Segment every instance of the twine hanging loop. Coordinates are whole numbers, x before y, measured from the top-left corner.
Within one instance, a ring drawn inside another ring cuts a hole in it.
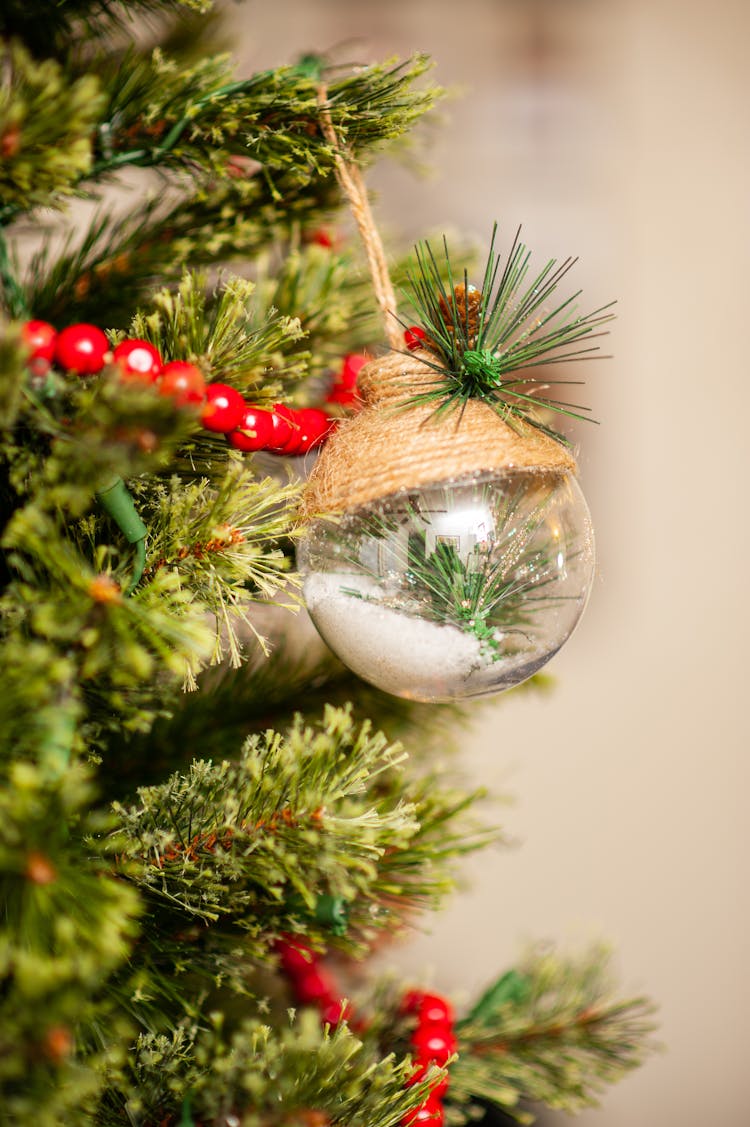
[[[384,247],[375,223],[362,175],[352,155],[341,143],[332,121],[326,86],[321,84],[317,91],[322,133],[332,147],[335,164],[335,174],[342,191],[348,202],[361,236],[373,282],[376,299],[383,315],[385,334],[391,348],[398,349],[403,347],[397,315],[396,299],[388,268]]]

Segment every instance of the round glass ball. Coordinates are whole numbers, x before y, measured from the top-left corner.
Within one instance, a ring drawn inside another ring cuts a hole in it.
[[[586,605],[594,570],[594,538],[588,507],[575,478],[569,473],[514,470],[470,477],[399,493],[345,514],[316,519],[309,524],[298,546],[298,560],[308,612],[325,642],[340,659],[364,680],[394,695],[422,701],[448,701],[500,692],[528,679],[549,661],[572,633]]]

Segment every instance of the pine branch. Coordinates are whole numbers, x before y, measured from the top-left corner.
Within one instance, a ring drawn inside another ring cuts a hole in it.
[[[159,786],[140,789],[138,806],[116,806],[128,844],[122,851],[123,860],[141,863],[135,878],[152,900],[190,918],[216,921],[224,918],[250,930],[247,953],[266,958],[272,936],[287,930],[308,931],[314,939],[325,932],[310,921],[318,896],[326,892],[351,902],[351,943],[357,944],[359,928],[392,926],[392,911],[418,906],[443,894],[450,886],[445,865],[458,854],[477,847],[482,835],[457,821],[476,797],[438,790],[435,779],[403,789],[403,779],[393,774],[403,755],[366,723],[356,726],[349,710],[326,709],[322,723],[314,728],[297,721],[284,738],[272,732],[248,740],[238,763],[195,761],[188,774],[177,774]],[[253,933],[252,921],[263,916],[264,934]],[[419,812],[408,796],[411,789],[420,804]]]
[[[114,737],[113,753],[121,765],[118,776],[105,780],[111,798],[120,798],[139,783],[163,779],[169,772],[184,766],[186,747],[210,749],[212,758],[231,758],[248,734],[287,727],[291,712],[299,713],[306,723],[315,723],[328,703],[337,708],[350,707],[356,720],[368,719],[392,741],[409,741],[412,758],[429,760],[431,755],[453,750],[453,727],[459,719],[468,722],[467,714],[453,705],[431,707],[390,696],[359,680],[331,656],[321,658],[314,653],[292,658],[285,643],[274,638],[274,647],[268,656],[254,655],[242,669],[232,670],[226,666],[200,676],[198,693],[173,694],[163,699],[168,714],[159,719],[146,737]],[[261,622],[257,629],[267,633],[267,627]]]
[[[59,207],[66,197],[77,192],[81,183],[91,172],[93,157],[93,134],[106,103],[95,74],[84,74],[72,81],[61,65],[50,59],[40,62],[32,58],[19,43],[11,43],[0,48],[0,66],[7,78],[0,89],[0,150],[3,158],[0,164],[0,218],[41,205]]]
[[[7,526],[2,545],[9,553],[9,563],[17,575],[6,591],[0,608],[13,623],[16,636],[42,640],[74,656],[77,680],[95,682],[99,693],[108,685],[111,696],[110,707],[116,707],[121,690],[140,688],[145,680],[144,698],[153,700],[159,688],[147,684],[162,669],[181,679],[194,671],[208,648],[209,633],[202,619],[201,608],[173,574],[161,573],[127,599],[116,576],[128,577],[130,566],[118,561],[115,551],[99,548],[93,565],[67,537],[64,530],[38,507],[29,505],[17,511]]]
[[[165,57],[158,49],[149,55],[130,48],[124,56],[97,59],[94,66],[109,94],[109,104],[103,116],[109,126],[97,170],[102,174],[127,164],[185,167],[189,164],[225,176],[231,155],[249,156],[258,161],[270,176],[285,170],[295,174],[300,185],[333,171],[333,153],[320,132],[316,81],[300,67],[282,68],[234,82],[225,56],[214,57],[187,68]],[[332,121],[342,144],[359,156],[406,134],[416,120],[434,106],[440,91],[430,88],[414,92],[411,88],[429,67],[425,56],[416,56],[402,63],[358,68],[355,74],[330,80],[329,89]]]
[[[0,335],[0,434],[7,434],[15,424],[23,407],[24,386],[27,380],[26,351],[22,343],[18,326],[8,325]]]
[[[143,1122],[162,1120],[172,1123],[187,1105],[194,1116],[216,1124],[231,1114],[262,1127],[394,1127],[425,1098],[426,1085],[405,1086],[410,1066],[390,1055],[378,1059],[345,1025],[331,1032],[321,1030],[317,1015],[307,1010],[275,1032],[260,1020],[247,1020],[233,1031],[185,1024],[170,1035],[142,1035],[137,1046],[127,1107]],[[113,1127],[122,1122],[122,1110],[112,1106],[100,1116],[100,1127]]]
[[[118,800],[140,783],[162,780],[170,772],[185,765],[185,748],[207,748],[215,759],[230,758],[246,735],[272,728],[283,731],[292,712],[299,713],[308,724],[316,721],[326,705],[352,708],[356,720],[370,719],[374,727],[383,731],[391,742],[404,742],[413,763],[428,764],[438,755],[442,760],[456,752],[456,733],[478,715],[477,702],[470,713],[456,704],[428,705],[391,696],[358,679],[331,655],[321,656],[308,648],[303,657],[291,657],[286,644],[274,637],[271,655],[253,655],[242,668],[234,671],[225,666],[200,675],[198,693],[163,696],[165,714],[158,719],[145,737],[114,732],[110,738],[111,753],[121,765],[117,775],[104,780],[108,796]],[[548,692],[552,681],[547,675],[538,675],[511,691],[515,693]],[[269,629],[262,621],[257,628],[265,633]]]
[[[288,239],[296,229],[318,221],[337,201],[333,181],[317,181],[303,192],[283,173],[278,183],[283,200],[278,200],[264,177],[242,173],[237,180],[230,179],[187,196],[172,193],[148,200],[120,220],[103,211],[95,215],[83,237],[74,241],[73,230],[60,253],[54,231],[31,261],[22,284],[25,306],[38,317],[61,326],[75,319],[126,329],[137,306],[143,305],[156,283],[180,278],[187,264],[196,269],[199,265],[250,259],[274,241]],[[283,312],[296,317],[296,313],[285,308]]]
[[[206,174],[225,178],[237,175],[233,157],[250,157],[261,164],[274,198],[281,203],[282,195],[273,178],[283,174],[299,191],[318,179],[329,177],[334,167],[334,154],[320,133],[316,83],[299,68],[281,69],[236,82],[229,80],[226,58],[210,58],[188,68],[155,50],[149,57],[131,47],[124,56],[106,55],[91,61],[71,89],[72,98],[95,73],[107,91],[107,106],[95,102],[95,112],[87,121],[92,134],[97,116],[97,160],[91,165],[91,140],[82,141],[81,159],[65,176],[37,178],[36,164],[44,171],[48,155],[22,165],[0,194],[0,221],[7,223],[37,204],[53,204],[56,190],[82,190],[86,180],[102,180],[128,165],[181,170],[202,181]],[[428,69],[425,56],[417,56],[401,65],[361,67],[355,75],[330,82],[331,116],[341,141],[362,158],[388,141],[400,138],[434,103],[440,92],[434,89],[414,92],[409,88]],[[51,113],[48,120],[56,131],[49,141],[62,146],[70,130],[60,133],[66,119]],[[16,116],[24,103],[21,91],[9,107]],[[25,81],[32,81],[32,69],[27,56]],[[32,193],[26,185],[37,185]]]
[[[533,1116],[517,1111],[520,1098],[570,1112],[595,1105],[602,1090],[642,1063],[644,1056],[654,1048],[652,1041],[654,1006],[644,997],[621,1002],[613,998],[606,951],[600,948],[575,961],[551,955],[531,956],[518,971],[505,976],[458,1026],[459,1058],[451,1068],[451,1099],[461,1104],[479,1097],[507,1110],[522,1122],[533,1122]]]
[[[0,1081],[4,1121],[10,1123],[36,1122],[49,1127],[61,1122],[75,1122],[82,1106],[91,1109],[119,1055],[119,1043],[133,1032],[117,1011],[110,993],[112,976],[125,966],[137,931],[138,901],[134,891],[111,875],[108,847],[102,836],[112,824],[93,809],[91,781],[79,767],[69,771],[52,787],[44,772],[17,761],[0,793],[0,892],[3,904],[3,930],[0,945]],[[108,1047],[100,1052],[77,1055],[79,1028],[101,1022],[109,1029]],[[16,749],[22,756],[28,745]],[[10,734],[2,731],[3,744]]]
[[[273,308],[264,309],[261,303],[252,301],[254,284],[238,277],[230,277],[211,293],[207,293],[205,275],[186,273],[177,291],[162,290],[152,297],[150,313],[146,308],[133,319],[130,335],[151,341],[165,358],[195,361],[214,378],[229,383],[250,398],[263,399],[279,394],[283,382],[292,380],[305,371],[306,355],[294,349],[303,334],[297,319],[282,316]]]
[[[151,532],[149,548],[152,561],[145,576],[149,579],[164,567],[177,574],[187,589],[200,593],[204,607],[213,615],[216,625],[211,664],[219,662],[226,654],[233,669],[241,665],[244,646],[238,631],[243,624],[265,649],[266,644],[249,615],[251,604],[278,596],[282,583],[294,583],[294,577],[288,575],[289,560],[277,544],[291,532],[293,505],[300,487],[293,484],[283,487],[269,478],[257,483],[252,472],[235,461],[215,485],[203,480],[186,484],[179,477],[155,487],[150,502]],[[289,607],[296,605],[289,592]]]

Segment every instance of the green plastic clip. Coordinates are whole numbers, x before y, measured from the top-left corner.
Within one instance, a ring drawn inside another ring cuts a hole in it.
[[[530,991],[530,984],[528,979],[512,968],[486,990],[460,1025],[470,1024],[476,1021],[482,1021],[494,1015],[499,1008],[508,1003],[519,1005],[525,1001]]]
[[[192,1115],[190,1096],[186,1096],[183,1101],[181,1111],[181,1118],[179,1123],[179,1127],[195,1127],[195,1122]]]
[[[344,936],[348,929],[348,911],[346,901],[342,898],[333,896],[329,894],[323,894],[317,898],[314,916],[316,921],[328,927],[332,934],[339,936]]]
[[[325,61],[323,57],[313,53],[301,56],[294,69],[303,76],[309,78],[316,83],[320,83],[325,66]]]
[[[106,513],[116,524],[130,544],[135,546],[135,560],[132,580],[126,592],[126,596],[130,596],[137,586],[144,572],[146,561],[145,540],[148,530],[138,513],[135,507],[132,497],[121,477],[116,477],[108,486],[96,492],[97,499]]]

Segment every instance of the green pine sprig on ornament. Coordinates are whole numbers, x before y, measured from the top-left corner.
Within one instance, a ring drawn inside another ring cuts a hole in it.
[[[525,373],[541,366],[590,358],[600,347],[589,342],[602,335],[601,326],[615,318],[609,311],[614,302],[582,315],[575,303],[581,290],[562,301],[556,289],[578,259],[568,257],[560,264],[553,258],[537,273],[530,273],[531,253],[520,240],[520,226],[505,260],[495,249],[498,224],[494,225],[481,287],[470,286],[466,270],[460,283],[452,267],[447,242],[443,239],[444,264],[438,260],[428,240],[415,246],[415,264],[407,271],[410,288],[402,291],[422,322],[424,352],[420,359],[437,373],[432,384],[409,399],[406,405],[432,404],[438,414],[456,408],[463,409],[470,399],[479,399],[491,405],[510,426],[525,422],[560,441],[567,441],[539,417],[540,408],[577,419],[591,420],[586,406],[564,402],[544,394],[553,385],[579,385],[584,381],[537,377]]]

